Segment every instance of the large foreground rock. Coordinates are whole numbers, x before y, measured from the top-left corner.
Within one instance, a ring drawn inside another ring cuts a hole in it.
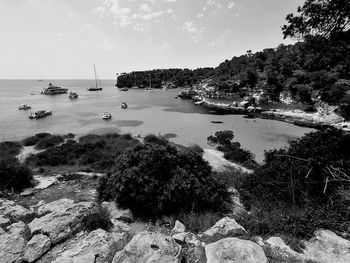
[[[24,254],[22,258],[25,261],[29,263],[36,261],[38,259],[45,253],[49,250],[51,246],[51,242],[49,238],[45,235],[39,234],[33,237],[27,244],[24,249]]]
[[[304,241],[305,249],[303,253],[306,259],[318,263],[350,263],[350,241],[344,239],[332,232],[328,230],[319,230],[315,232],[315,236],[308,241]]]
[[[51,263],[100,263],[111,262],[112,259],[116,251],[116,245],[114,240],[110,234],[102,229],[97,230],[93,231],[88,235],[84,237],[77,242],[66,248],[64,252]]]
[[[81,222],[82,218],[88,214],[91,209],[96,205],[91,202],[83,202],[77,203],[65,202],[65,205],[59,205],[60,210],[55,209],[51,204],[52,209],[46,208],[42,210],[46,211],[53,211],[39,218],[34,219],[29,225],[32,234],[44,234],[50,237],[52,243],[55,244],[67,238],[75,232],[81,228]],[[46,206],[50,207],[48,203]]]
[[[239,239],[234,237],[232,238],[225,238],[218,241],[205,246],[205,250],[207,261],[209,263],[268,263],[267,258],[262,248],[262,247],[251,241]]]
[[[19,221],[24,220],[28,220],[33,218],[33,212],[24,207],[20,205],[15,205],[13,206],[9,205],[3,210],[3,214],[4,216],[12,218],[14,220]]]
[[[24,222],[20,221],[15,223],[14,223],[7,227],[7,232],[10,234],[14,234],[22,236],[24,239],[28,240],[30,237],[30,230],[29,228]]]
[[[178,263],[180,255],[181,247],[170,237],[159,233],[153,232],[143,231],[134,236],[130,242],[126,245],[124,249],[116,254],[113,260],[113,263],[160,263],[164,262],[171,263]]]
[[[21,236],[17,235],[6,234],[0,236],[0,262],[3,263],[18,263],[23,249],[26,243],[26,242]]]
[[[207,230],[203,233],[202,240],[207,243],[210,243],[226,237],[232,237],[241,235],[246,233],[245,229],[240,225],[233,219],[228,217],[225,217],[217,222],[216,224]]]

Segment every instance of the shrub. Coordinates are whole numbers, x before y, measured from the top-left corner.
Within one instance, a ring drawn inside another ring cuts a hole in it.
[[[229,130],[224,131],[219,131],[215,133],[215,136],[212,135],[207,138],[208,144],[213,146],[217,146],[216,149],[224,153],[224,158],[230,161],[239,163],[243,165],[254,169],[258,165],[254,159],[254,155],[249,151],[241,148],[240,142],[232,142],[234,136],[233,132]]]
[[[2,191],[21,192],[24,188],[32,186],[32,172],[28,167],[23,165],[19,163],[17,159],[13,158],[9,158],[3,159],[0,158],[0,190]]]
[[[39,137],[35,136],[31,136],[29,137],[28,137],[23,140],[22,139],[22,144],[25,146],[32,146],[36,144],[40,139]]]
[[[199,213],[191,212],[188,213],[184,212],[180,212],[180,213],[176,215],[176,219],[184,223],[185,227],[186,227],[186,231],[192,232],[196,234],[202,232],[203,232],[213,226],[216,222],[220,220],[223,216],[218,213],[208,212],[203,212]]]
[[[88,215],[83,218],[82,223],[83,229],[86,231],[93,231],[100,228],[106,231],[109,231],[113,226],[113,224],[110,219],[110,214],[108,209],[99,205],[95,209],[91,211]]]
[[[62,136],[56,135],[52,135],[48,136],[39,140],[36,144],[35,147],[38,149],[46,149],[57,145],[63,142],[64,140]]]
[[[169,142],[167,138],[162,136],[157,136],[153,134],[149,134],[151,135],[146,135],[144,138],[144,143],[151,143],[165,146],[168,145]]]
[[[4,142],[1,142],[0,145],[0,158],[5,158],[14,157],[18,155],[19,154],[22,147],[22,145],[18,142],[13,142],[8,141]]]
[[[98,188],[99,198],[102,200],[115,200],[121,208],[128,208],[137,216],[148,218],[153,218],[162,215],[176,214],[181,208],[184,212],[215,211],[225,210],[225,206],[230,200],[225,186],[217,182],[211,173],[211,169],[207,162],[203,160],[201,156],[194,152],[179,152],[176,147],[167,142],[164,146],[164,141],[160,140],[161,144],[156,140],[152,140],[152,143],[148,143],[140,144],[128,150],[117,158],[113,172],[101,179]]]
[[[197,153],[202,156],[204,153],[203,147],[202,149],[199,145],[195,144],[193,144],[189,146],[188,149],[189,150]]]

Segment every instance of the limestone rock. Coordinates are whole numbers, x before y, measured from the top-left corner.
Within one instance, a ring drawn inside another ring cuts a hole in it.
[[[23,249],[26,243],[26,242],[21,236],[17,235],[5,234],[6,235],[1,235],[0,242],[0,262],[3,263],[16,263],[20,261],[20,257]]]
[[[6,233],[0,226],[0,235],[2,235],[6,234]]]
[[[116,251],[115,241],[109,233],[101,229],[97,229],[89,233],[89,235],[85,236],[75,243],[65,249],[62,254],[55,259],[52,263],[101,263],[110,262],[114,255]]]
[[[25,261],[29,263],[36,261],[38,259],[49,250],[51,246],[51,242],[49,238],[45,235],[41,234],[39,234],[32,237],[32,238],[27,244],[24,249],[24,254],[22,258]]]
[[[303,256],[299,253],[293,250],[279,237],[271,237],[265,241],[265,243],[264,248],[267,255],[276,262],[303,262]]]
[[[7,206],[4,211],[3,213],[5,216],[13,218],[15,220],[19,221],[23,220],[27,220],[33,217],[33,215],[32,211],[29,210],[20,205],[15,205],[13,206]]]
[[[350,241],[342,238],[331,231],[327,230],[318,230],[314,232],[314,237],[309,240],[304,242],[305,248],[303,252],[306,259],[314,262],[321,263],[350,263]]]
[[[113,263],[144,263],[148,262],[157,263],[157,262],[178,263],[179,261],[181,247],[170,237],[159,233],[153,232],[143,231],[134,236],[130,242],[126,245],[124,249],[116,254],[113,259]]]
[[[172,237],[175,241],[181,245],[182,244],[191,244],[197,246],[199,246],[201,243],[193,233],[189,232],[183,232],[181,233],[177,233],[172,235]]]
[[[94,207],[94,203],[90,202],[85,202],[73,203],[64,201],[66,206],[61,205],[63,204],[58,202],[60,209],[55,209],[51,203],[46,205],[47,207],[42,210],[46,211],[50,210],[51,212],[39,218],[34,219],[29,225],[32,234],[37,234],[41,233],[49,236],[53,244],[65,239],[75,232],[81,228],[81,220],[84,216],[88,214],[90,210]]]
[[[110,219],[115,219],[124,221],[128,223],[134,222],[135,221],[134,217],[132,213],[129,209],[126,209],[126,210],[118,208],[114,201],[110,202],[104,202],[102,203],[102,207],[106,208],[109,210],[110,214]]]
[[[205,250],[203,246],[196,246],[192,244],[186,244],[182,246],[181,254],[180,258],[180,262],[193,263],[207,263],[205,252]]]
[[[9,234],[13,234],[22,236],[24,239],[28,240],[30,237],[30,230],[29,228],[24,222],[20,221],[15,223],[14,223],[7,227],[7,231]]]
[[[36,214],[40,217],[52,212],[60,212],[70,208],[74,203],[74,201],[69,199],[64,198],[50,203],[46,204],[45,203],[39,206],[38,207]],[[39,205],[41,202],[41,201],[37,204]]]
[[[185,227],[180,221],[176,220],[174,228],[171,230],[171,234],[173,234],[185,232],[186,228]]]
[[[246,233],[245,229],[240,225],[233,219],[228,217],[225,217],[217,222],[216,224],[204,232],[202,236],[203,241],[207,243],[214,242],[222,238],[228,237],[232,237],[240,235]]]
[[[0,215],[0,227],[6,227],[11,224],[11,223],[10,219],[3,217],[5,216]]]
[[[238,239],[239,238],[229,237],[220,240],[214,243],[209,244],[205,246],[205,250],[207,261],[209,263],[267,263],[268,261],[262,247],[251,241]]]

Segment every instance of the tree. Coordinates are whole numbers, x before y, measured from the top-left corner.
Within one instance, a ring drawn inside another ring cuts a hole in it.
[[[297,11],[298,15],[288,14],[286,18],[287,24],[282,27],[284,37],[304,38],[310,35],[319,35],[324,37],[328,37],[336,33],[348,31],[350,27],[350,1],[338,0],[307,0],[302,7],[298,7]]]
[[[211,168],[207,162],[203,160],[202,156],[195,151],[179,151],[176,147],[169,143],[163,144],[164,140],[160,142],[153,139],[146,143],[138,145],[133,148],[128,150],[123,154],[117,158],[115,167],[112,173],[102,178],[98,187],[99,198],[102,200],[115,200],[118,205],[123,208],[129,208],[135,215],[145,218],[153,218],[162,215],[168,215],[175,214],[181,211],[190,212],[215,211],[224,211],[226,204],[230,202],[226,187],[218,182],[212,175]]]

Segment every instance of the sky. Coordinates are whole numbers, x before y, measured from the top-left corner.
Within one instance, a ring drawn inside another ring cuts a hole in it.
[[[248,50],[257,51],[272,47],[276,47],[281,43],[287,44],[295,42],[291,39],[283,40],[281,29],[287,14],[296,11],[297,7],[303,4],[304,0],[0,0],[0,79],[77,79],[94,78],[93,65],[95,62],[99,78],[114,79],[117,73],[162,68],[184,68],[215,67],[225,60],[244,54]]]

